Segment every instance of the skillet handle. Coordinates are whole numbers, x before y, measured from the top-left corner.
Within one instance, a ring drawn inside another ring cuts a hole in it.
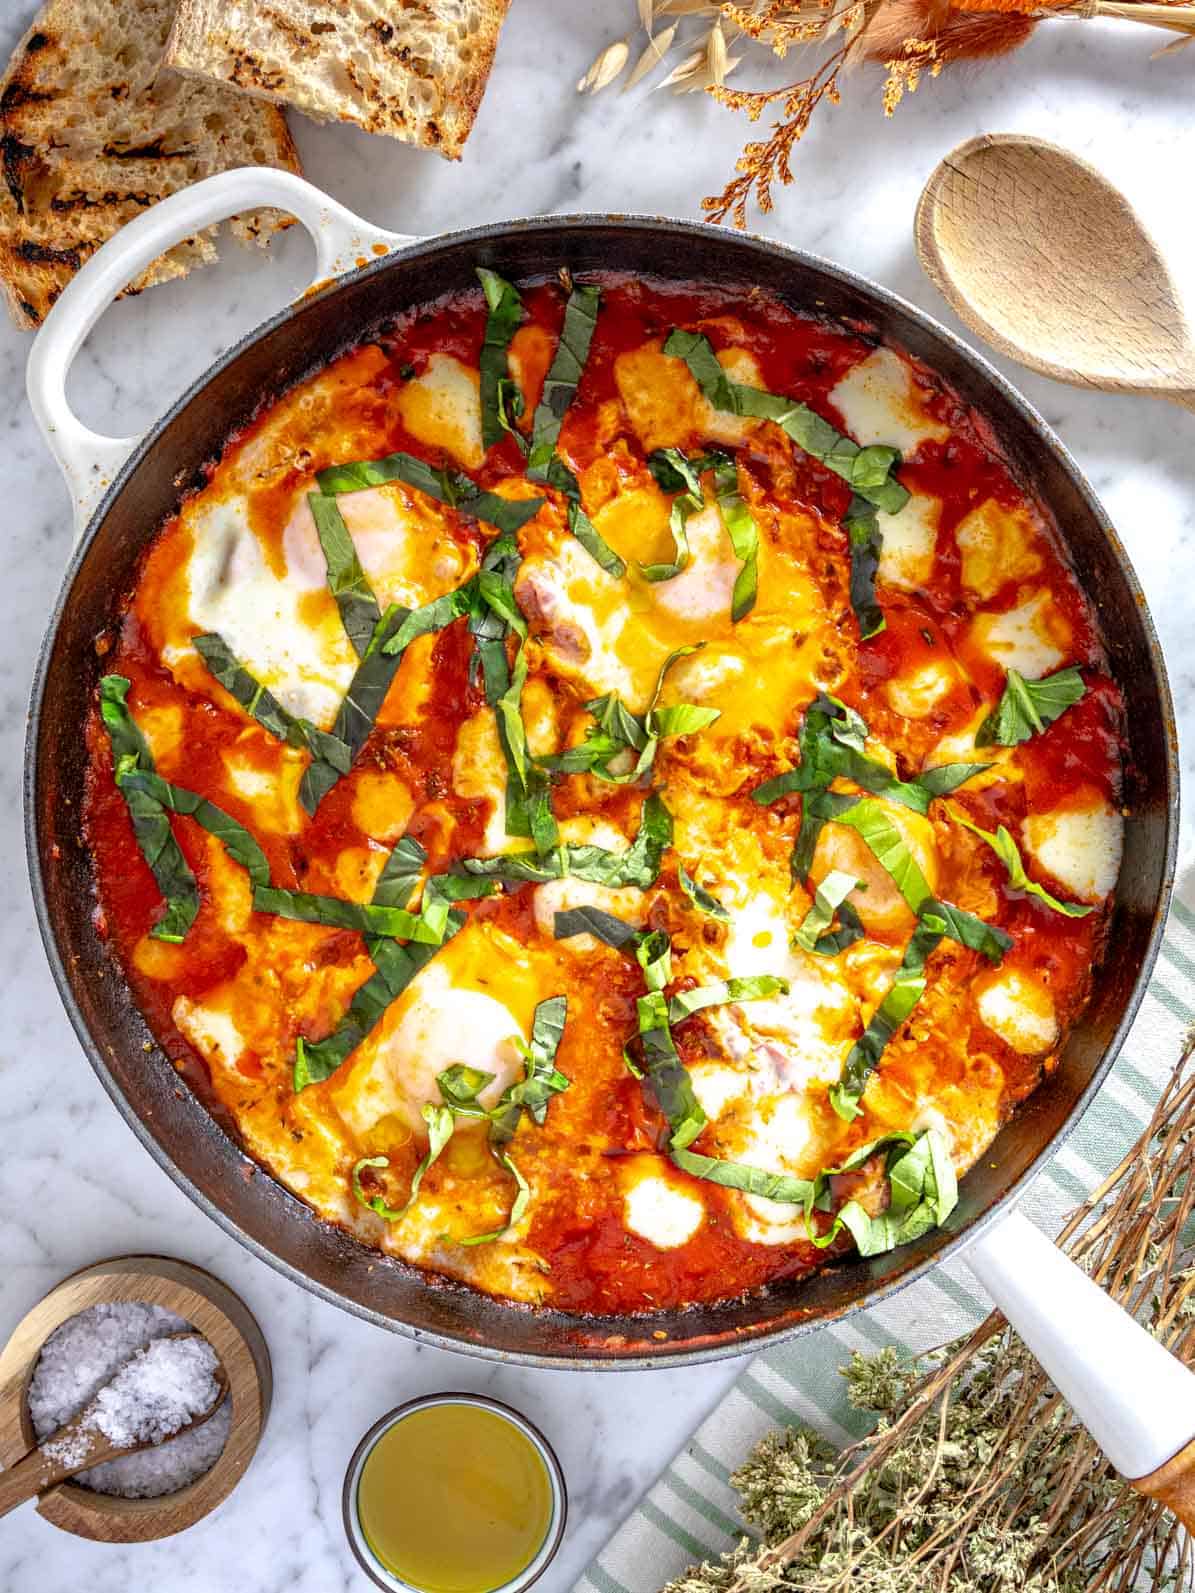
[[[1195,1374],[1158,1342],[1027,1219],[1015,1211],[982,1234],[967,1249],[963,1258],[1115,1467],[1139,1490],[1165,1502],[1188,1527],[1195,1525]]]
[[[268,206],[292,214],[306,228],[317,250],[314,278],[302,297],[332,279],[377,256],[413,242],[414,238],[374,228],[296,174],[268,167],[243,167],[214,175],[164,199],[120,229],[84,265],[64,289],[34,340],[25,376],[30,404],[47,443],[62,469],[74,503],[77,540],[112,480],[141,440],[140,436],[111,437],[91,431],[71,411],[65,385],[72,360],[98,319],[124,287],[164,251],[203,228],[242,212]]]

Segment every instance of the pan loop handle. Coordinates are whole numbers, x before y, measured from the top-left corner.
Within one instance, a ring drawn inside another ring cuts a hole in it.
[[[63,472],[74,503],[77,541],[119,470],[141,441],[141,436],[110,437],[93,431],[79,420],[68,403],[66,385],[70,365],[96,322],[126,285],[166,250],[204,228],[245,211],[271,206],[294,216],[308,232],[317,250],[313,280],[302,296],[379,255],[412,243],[414,238],[375,228],[293,173],[266,167],[244,167],[217,174],[167,197],[123,227],[92,256],[64,289],[35,338],[28,361],[26,380],[30,404],[47,443]]]

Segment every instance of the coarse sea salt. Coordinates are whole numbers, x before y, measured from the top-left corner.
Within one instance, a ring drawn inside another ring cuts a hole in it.
[[[137,1302],[117,1302],[92,1307],[67,1321],[46,1340],[27,1393],[30,1415],[39,1441],[50,1436],[73,1418],[102,1391],[94,1420],[106,1437],[119,1444],[150,1441],[154,1446],[80,1472],[73,1480],[97,1491],[127,1497],[155,1497],[177,1491],[208,1471],[226,1444],[231,1424],[231,1407],[227,1397],[211,1418],[180,1434],[177,1428],[210,1407],[215,1394],[216,1355],[204,1339],[158,1341],[189,1329],[188,1322],[163,1308]],[[63,1439],[59,1459],[69,1463],[82,1457],[83,1449],[67,1454],[71,1441]]]

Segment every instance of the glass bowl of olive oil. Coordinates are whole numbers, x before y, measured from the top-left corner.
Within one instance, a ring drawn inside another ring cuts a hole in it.
[[[536,1582],[555,1555],[564,1532],[567,1510],[565,1480],[552,1447],[533,1424],[508,1406],[481,1396],[454,1392],[415,1399],[384,1415],[363,1437],[350,1462],[343,1489],[343,1512],[348,1541],[361,1567],[376,1584],[390,1593],[520,1593]]]

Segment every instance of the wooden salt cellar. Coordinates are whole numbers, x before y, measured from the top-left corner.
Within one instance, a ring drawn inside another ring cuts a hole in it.
[[[116,1302],[138,1302],[163,1307],[185,1319],[212,1344],[227,1374],[232,1405],[231,1429],[225,1448],[207,1473],[177,1492],[152,1499],[133,1499],[101,1494],[67,1481],[50,1489],[37,1502],[38,1513],[57,1526],[82,1537],[109,1542],[141,1542],[165,1538],[194,1524],[221,1504],[241,1478],[258,1446],[270,1406],[272,1383],[269,1349],[255,1320],[243,1302],[215,1277],[189,1264],[154,1256],[129,1256],[98,1263],[66,1278],[22,1319],[0,1356],[0,1465],[11,1466],[37,1443],[27,1408],[27,1389],[45,1339],[68,1319],[91,1306]]]

